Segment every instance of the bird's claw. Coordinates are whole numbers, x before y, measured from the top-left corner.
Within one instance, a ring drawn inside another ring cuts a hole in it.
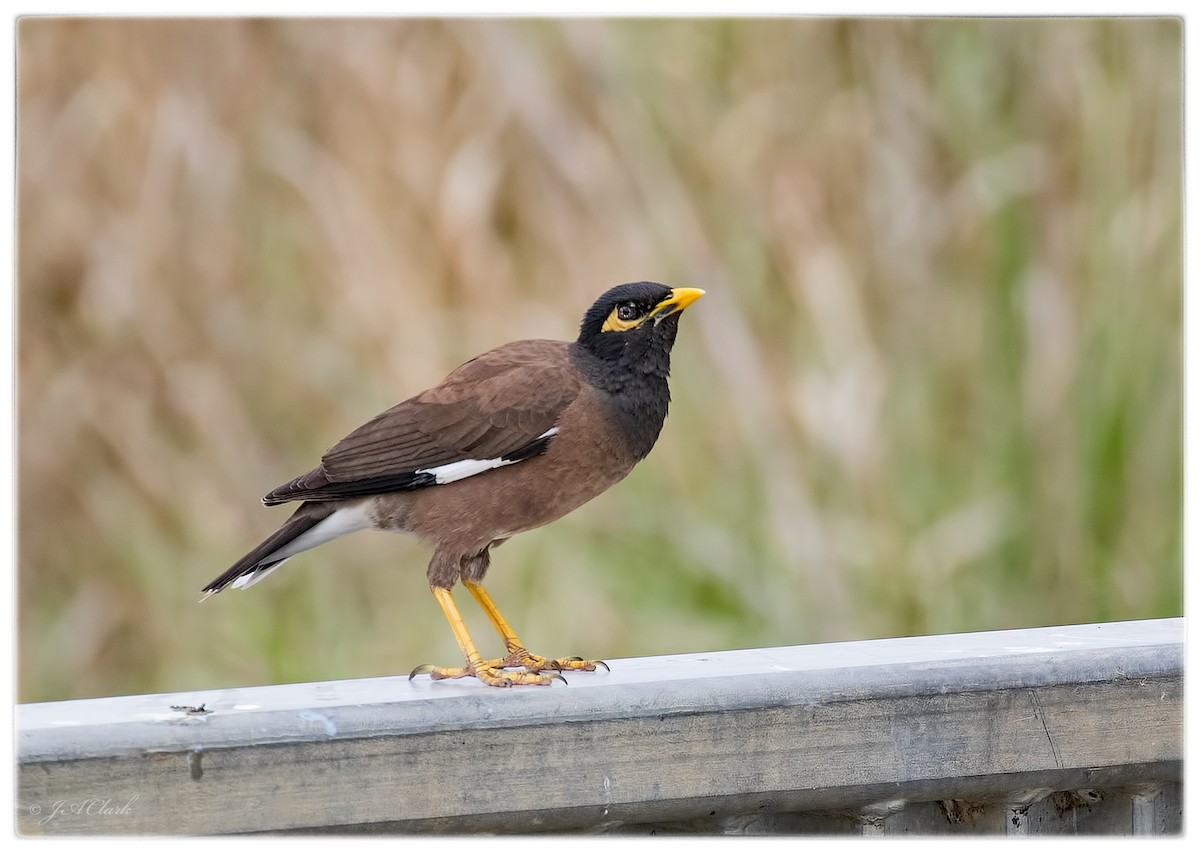
[[[587,660],[577,656],[574,656],[548,662],[552,668],[560,668],[578,669],[586,671],[593,671],[598,667],[603,667],[606,671],[611,672],[611,669],[605,661],[598,659]]]
[[[456,679],[466,677],[474,677],[488,685],[503,688],[518,685],[537,685],[548,686],[557,680],[567,685],[567,680],[557,673],[545,674],[532,670],[511,670],[497,664],[504,661],[480,661],[478,665],[468,664],[462,667],[440,667],[427,664],[416,667],[409,675],[410,681],[418,675],[428,674],[432,680]]]
[[[598,666],[602,666],[606,671],[611,671],[608,665],[602,660],[590,660],[575,656],[557,659],[547,658],[530,653],[523,648],[513,649],[502,661],[506,666],[521,667],[532,672],[540,672],[544,670],[563,671],[595,671]]]
[[[432,673],[437,667],[429,664],[422,664],[413,669],[409,675],[407,680],[412,681],[415,677],[419,675]]]

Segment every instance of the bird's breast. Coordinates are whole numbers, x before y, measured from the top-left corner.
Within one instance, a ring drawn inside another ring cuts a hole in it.
[[[557,424],[558,431],[543,454],[455,482],[430,487],[411,493],[411,506],[406,521],[409,530],[436,547],[466,554],[477,552],[491,542],[547,524],[583,505],[625,477],[640,458],[637,447],[630,445],[629,435],[605,413],[603,402],[593,389],[587,389],[564,411]]]

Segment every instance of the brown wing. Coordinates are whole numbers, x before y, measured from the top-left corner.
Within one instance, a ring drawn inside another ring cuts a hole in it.
[[[298,500],[328,500],[425,487],[438,481],[427,469],[467,460],[517,460],[540,453],[551,439],[543,435],[554,426],[560,414],[578,394],[583,381],[570,363],[566,343],[554,341],[522,341],[496,348],[460,366],[437,386],[386,410],[342,439],[325,453],[319,467],[271,491],[263,500],[268,506]]]

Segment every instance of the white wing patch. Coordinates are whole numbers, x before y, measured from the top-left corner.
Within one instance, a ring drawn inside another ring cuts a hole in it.
[[[441,485],[468,478],[492,469],[512,464],[523,459],[506,459],[502,457],[481,460],[467,459],[415,471],[416,474],[430,474],[434,476],[436,484]],[[535,441],[552,437],[558,433],[558,427],[553,427],[534,439]]]

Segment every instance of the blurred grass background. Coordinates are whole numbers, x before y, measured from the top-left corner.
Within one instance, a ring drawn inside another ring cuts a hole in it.
[[[482,350],[522,336],[573,338],[581,312],[610,284],[648,278],[710,291],[685,317],[674,359],[673,410],[657,449],[622,485],[559,523],[516,539],[496,554],[489,587],[533,650],[601,658],[1181,614],[1182,21],[1176,20],[987,20],[353,21],[20,19],[18,27],[18,657],[20,701],[406,673],[419,662],[456,663],[458,651],[423,578],[428,554],[409,538],[363,533],[301,556],[264,584],[198,605],[199,589],[288,515],[258,505],[263,492],[311,466],[343,433]],[[465,599],[464,609],[485,653],[499,644]]]

